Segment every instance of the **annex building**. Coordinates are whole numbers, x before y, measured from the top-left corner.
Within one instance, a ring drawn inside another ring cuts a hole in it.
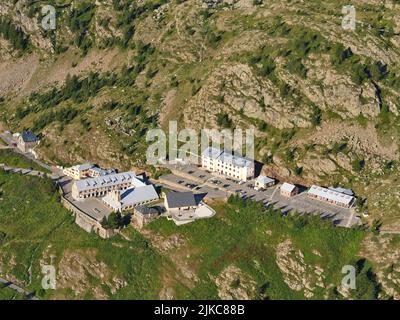
[[[342,192],[336,191],[339,189],[331,189],[313,185],[310,188],[308,192],[308,197],[322,201],[339,206],[347,208],[351,207],[355,199],[355,197],[351,195]]]
[[[143,205],[148,203],[160,199],[153,185],[144,185],[142,186],[132,187],[125,190],[116,190],[112,191],[105,196],[102,201],[115,212],[121,212],[135,208],[136,206]]]
[[[116,173],[98,177],[78,180],[73,183],[72,188],[72,197],[77,200],[80,200],[93,197],[104,197],[109,193],[115,190],[126,190],[133,187],[142,187],[146,185],[140,178],[136,176],[134,172],[126,172],[122,173]]]
[[[86,178],[91,178],[104,176],[115,173],[115,170],[111,169],[106,170],[98,167],[92,164],[86,163],[67,168],[63,169],[63,174],[70,177],[75,180],[78,180]]]

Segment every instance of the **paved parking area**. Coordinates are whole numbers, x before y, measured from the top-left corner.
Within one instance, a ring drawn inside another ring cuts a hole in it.
[[[158,183],[172,189],[176,189],[178,191],[192,191],[197,194],[200,193],[206,193],[208,198],[214,199],[217,198],[224,198],[230,195],[225,191],[221,190],[216,186],[209,186],[203,183],[199,184],[195,181],[173,174],[169,174],[161,177]]]
[[[174,172],[182,171],[184,176],[171,174],[161,177],[174,185],[181,187],[181,190],[191,190],[194,192],[201,192],[208,193],[210,198],[222,198],[229,197],[230,194],[238,194],[244,199],[249,199],[263,203],[266,207],[270,205],[277,209],[281,209],[283,213],[294,212],[301,214],[319,214],[323,218],[328,218],[333,220],[336,225],[350,227],[359,223],[359,219],[353,214],[351,210],[308,198],[305,191],[291,198],[284,197],[280,195],[280,185],[273,186],[263,191],[254,190],[254,179],[245,183],[236,181],[218,174],[208,172],[203,169],[193,165],[186,166],[180,165],[174,165]],[[200,183],[189,179],[187,175],[194,175],[196,180],[201,177],[204,182]]]

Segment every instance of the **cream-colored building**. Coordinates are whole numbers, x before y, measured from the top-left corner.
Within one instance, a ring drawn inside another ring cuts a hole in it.
[[[164,196],[164,205],[167,211],[171,213],[172,212],[178,212],[183,211],[194,210],[198,208],[198,204],[197,204],[193,193],[191,192],[170,192],[165,195]]]
[[[334,190],[314,185],[310,187],[307,193],[308,197],[322,201],[342,207],[349,208],[355,202],[355,197],[351,195]],[[346,190],[345,188],[341,190]]]
[[[94,166],[91,164],[80,164],[82,165],[77,165],[72,167],[66,168],[63,171],[64,175],[68,176],[74,179],[75,180],[79,180],[84,178],[89,177],[89,170]]]
[[[115,171],[111,169],[109,170],[105,170],[98,167],[92,164],[87,163],[85,164],[77,165],[72,167],[66,168],[63,171],[64,175],[68,176],[74,179],[74,180],[78,180],[86,178],[92,178],[104,176],[115,173]]]
[[[254,176],[254,160],[234,155],[225,151],[220,150],[212,147],[208,147],[203,151],[201,163],[202,167],[210,171],[219,173],[227,176],[237,180],[247,181],[248,179],[252,179]]]
[[[88,198],[97,197],[104,197],[109,193],[115,190],[126,190],[133,187],[141,187],[147,185],[135,175],[134,172],[123,172],[125,173],[112,174],[104,176],[93,178],[83,179],[75,181],[72,186],[72,197],[76,200],[80,200]]]

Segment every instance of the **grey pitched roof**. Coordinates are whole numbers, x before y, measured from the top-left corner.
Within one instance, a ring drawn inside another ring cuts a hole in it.
[[[194,195],[192,192],[169,192],[166,196],[166,200],[168,204],[169,208],[190,207],[197,206]]]
[[[214,159],[219,159],[220,161],[240,167],[249,167],[254,166],[254,160],[248,158],[235,155],[230,152],[226,151],[222,151],[218,149],[212,147],[208,147],[203,151],[202,156]]]
[[[90,190],[95,188],[108,187],[127,182],[129,182],[135,187],[143,186],[145,185],[141,180],[136,177],[134,172],[123,172],[125,173],[112,174],[104,176],[99,177],[80,180],[76,181],[75,184],[78,191]]]
[[[275,180],[271,178],[266,176],[261,175],[259,176],[258,176],[256,180],[261,183],[266,184],[272,183],[276,181]]]
[[[295,185],[291,184],[285,182],[285,183],[282,184],[281,189],[282,190],[288,192],[292,192],[296,187]]]
[[[249,158],[238,156],[226,151],[224,151],[219,157],[218,159],[226,163],[231,164],[238,167],[249,167],[254,166],[254,160],[249,159]]]
[[[85,163],[85,164],[78,165],[77,168],[79,170],[83,171],[88,170],[94,167],[94,165],[89,163]]]
[[[202,155],[205,157],[207,157],[211,158],[216,159],[221,155],[222,151],[218,149],[212,147],[208,147],[203,151]]]
[[[24,142],[35,142],[39,141],[39,139],[36,135],[31,132],[27,131],[25,131],[21,133],[21,137]]]
[[[155,208],[150,207],[150,208],[144,205],[140,205],[135,207],[135,210],[142,215],[148,215],[159,214],[159,211]]]
[[[340,187],[336,187],[336,188],[332,186],[333,187],[329,187],[329,189],[334,191],[342,193],[347,195],[352,196],[354,195],[353,191],[351,189],[347,189]]]
[[[122,210],[133,205],[133,206],[139,203],[155,200],[159,198],[157,193],[153,185],[146,185],[142,186],[134,187],[121,192],[121,202],[115,202],[109,194],[104,197],[103,200],[117,210],[122,208]]]

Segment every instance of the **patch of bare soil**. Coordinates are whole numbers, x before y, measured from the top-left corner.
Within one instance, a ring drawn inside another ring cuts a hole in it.
[[[239,268],[233,265],[227,267],[216,277],[215,282],[218,289],[218,296],[223,300],[249,300],[255,297],[256,291],[256,283],[250,276],[245,273]]]
[[[11,92],[15,92],[19,90],[24,86],[27,81],[29,81],[38,68],[39,62],[39,58],[35,55],[31,55],[21,59],[15,60],[16,61],[11,60],[0,63],[0,96],[5,95]]]
[[[325,271],[319,266],[315,266],[307,265],[304,260],[304,257],[301,251],[294,248],[290,239],[288,239],[278,245],[276,253],[276,262],[283,275],[283,278],[286,284],[294,291],[303,291],[305,298],[310,298],[314,295],[313,291],[318,287],[325,288],[323,272]]]
[[[167,92],[162,102],[162,112],[160,112],[160,116],[159,121],[160,124],[164,124],[164,123],[167,119],[168,115],[173,114],[174,110],[174,99],[176,95],[176,90],[171,90]]]
[[[59,264],[57,276],[57,289],[68,289],[72,290],[77,298],[81,297],[89,292],[97,299],[107,299],[108,296],[102,285],[94,285],[90,280],[92,277],[98,279],[104,286],[108,287],[112,294],[127,285],[125,281],[114,276],[108,266],[103,262],[96,260],[96,250],[81,250],[77,251],[66,251]]]
[[[64,82],[68,74],[73,75],[80,75],[89,71],[96,72],[103,72],[111,70],[119,64],[120,57],[117,49],[105,51],[92,50],[83,59],[71,52],[59,56],[55,59],[51,58],[40,60],[38,56],[34,54],[17,59],[9,60],[0,63],[0,95],[5,95],[11,93],[17,93],[19,97],[24,97],[35,91],[54,85],[60,84]]]

